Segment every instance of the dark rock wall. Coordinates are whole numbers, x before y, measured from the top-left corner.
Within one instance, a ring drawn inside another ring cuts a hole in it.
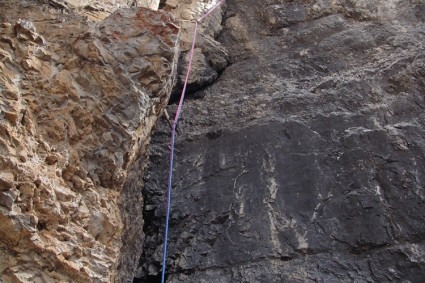
[[[425,4],[421,1],[276,1],[228,0],[223,30],[218,40],[228,49],[231,63],[214,84],[196,94],[194,99],[186,101],[178,131],[176,162],[171,217],[168,282],[425,282],[425,191],[424,129],[425,61]],[[163,239],[168,158],[169,125],[162,119],[153,138],[150,169],[145,176],[145,244],[138,276],[140,282],[152,282],[159,271]]]

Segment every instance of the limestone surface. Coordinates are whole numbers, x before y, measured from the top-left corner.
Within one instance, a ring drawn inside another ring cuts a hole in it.
[[[168,267],[168,282],[424,282],[425,278],[425,95],[425,2],[415,0],[394,1],[344,0],[265,0],[228,1],[221,34],[217,38],[228,49],[230,64],[215,83],[194,94],[200,100],[186,100],[178,129],[172,199]],[[165,208],[165,195],[169,130],[165,122],[161,122],[152,141],[151,166],[145,177],[144,193],[146,202],[144,213],[146,238],[138,282],[153,282],[157,279],[162,250]]]
[[[229,57],[226,48],[216,39],[222,28],[223,13],[226,6],[225,3],[216,8],[215,11],[201,21],[199,25],[193,62],[187,86],[187,93],[189,96],[196,91],[205,87],[211,84],[218,79],[219,75],[228,64]],[[194,0],[184,1],[166,0],[163,9],[170,12],[179,22],[181,33],[180,47],[181,51],[178,67],[178,73],[176,83],[173,90],[172,97],[172,101],[177,100],[181,93],[186,76],[191,46],[194,33],[195,20],[199,19],[220,1],[214,0]]]
[[[168,101],[177,67],[179,30],[170,14],[142,8],[120,9],[97,23],[74,11],[58,7],[54,0],[48,4],[11,0],[2,2],[0,13],[0,253],[0,282],[126,282],[131,279],[141,251],[143,238],[141,209],[143,202],[138,175],[143,168],[146,148],[152,128]],[[141,217],[132,217],[133,212]]]

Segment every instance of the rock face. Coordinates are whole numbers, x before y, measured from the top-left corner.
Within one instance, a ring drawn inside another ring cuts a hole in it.
[[[220,5],[213,13],[200,22],[196,45],[196,52],[193,59],[192,67],[187,86],[187,94],[190,95],[196,91],[205,87],[213,83],[228,64],[228,53],[225,47],[221,43],[216,40],[217,35],[221,32],[222,28],[223,8],[224,5]],[[168,11],[178,19],[180,19],[181,37],[180,45],[181,49],[180,59],[178,65],[178,73],[176,83],[172,96],[172,101],[177,100],[181,93],[186,76],[189,57],[189,52],[192,43],[194,28],[194,21],[200,18],[207,11],[213,7],[218,1],[204,0],[197,0],[181,1],[169,0],[165,2],[164,10]]]
[[[168,13],[152,11],[144,8],[121,9],[96,24],[75,12],[60,10],[55,6],[10,0],[2,2],[0,36],[0,282],[127,282],[132,280],[134,268],[141,253],[143,236],[142,198],[138,176],[143,168],[147,144],[153,126],[168,101],[177,67],[179,30]]]
[[[83,15],[94,21],[102,20],[118,9],[122,8],[126,8],[143,7],[148,8],[152,10],[157,10],[159,6],[159,0],[104,0],[100,1],[92,0],[41,0],[39,1],[48,4],[52,7],[62,11],[66,13],[75,13]]]
[[[339,0],[289,1],[267,0],[260,6],[256,0],[227,1],[227,9],[219,41],[228,49],[231,64],[214,84],[196,94],[200,99],[186,101],[178,131],[177,153],[172,201],[168,270],[168,282],[423,282],[425,278],[425,133],[424,129],[425,87],[425,33],[425,4],[421,1],[387,1]],[[154,136],[150,155],[152,162],[146,176],[144,217],[146,238],[138,282],[154,282],[159,270],[162,251],[167,173],[169,128],[162,120]]]

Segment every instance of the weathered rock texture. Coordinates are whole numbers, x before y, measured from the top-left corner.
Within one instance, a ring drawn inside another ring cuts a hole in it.
[[[137,7],[143,7],[148,8],[153,10],[157,10],[159,6],[159,0],[104,0],[100,1],[92,0],[41,0],[39,1],[48,4],[52,7],[66,13],[75,13],[86,16],[91,20],[97,21],[105,18],[118,9],[122,8]]]
[[[176,162],[171,217],[168,275],[168,282],[422,282],[425,278],[425,128],[425,77],[425,2],[412,0],[396,1],[336,0],[290,1],[266,0],[260,6],[257,0],[226,1],[228,7],[219,41],[228,49],[231,64],[213,85],[197,93],[202,99],[186,101],[178,133]],[[145,243],[139,282],[153,282],[158,273],[162,251],[165,205],[164,189],[167,179],[169,129],[163,120],[154,136],[151,154],[152,163],[145,177]]]
[[[228,53],[225,47],[221,43],[216,40],[216,36],[222,31],[223,5],[219,5],[213,13],[200,22],[196,44],[196,50],[193,60],[192,67],[187,86],[187,94],[190,95],[194,92],[213,83],[228,64]],[[178,99],[181,93],[186,76],[189,57],[189,53],[192,43],[195,20],[199,19],[206,12],[219,2],[215,0],[195,0],[183,1],[169,0],[165,2],[164,10],[169,11],[176,18],[180,20],[181,36],[180,45],[181,53],[178,65],[178,74],[172,97],[172,101]]]
[[[11,0],[2,2],[0,36],[0,282],[125,282],[132,280],[134,268],[141,251],[143,235],[142,198],[138,176],[143,168],[146,148],[151,130],[169,97],[177,67],[179,30],[168,13],[152,11],[144,8],[122,9],[95,25],[73,11],[58,10],[50,5]]]

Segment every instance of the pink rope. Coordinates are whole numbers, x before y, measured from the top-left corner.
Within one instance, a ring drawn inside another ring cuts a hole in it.
[[[172,129],[170,145],[170,154],[169,171],[168,180],[167,197],[166,218],[164,240],[163,256],[162,265],[162,273],[161,282],[164,283],[165,281],[166,262],[168,241],[169,227],[170,210],[171,204],[171,195],[172,187],[173,171],[175,144],[175,137],[177,124],[180,116],[184,100],[187,86],[189,79],[195,48],[197,33],[198,26],[200,22],[214,11],[218,6],[222,4],[226,0],[221,0],[209,10],[201,17],[195,21],[194,33],[190,51],[188,67],[183,89],[181,95],[175,117],[173,122]]]
[[[200,22],[206,17],[214,11],[217,7],[223,3],[224,3],[225,0],[222,0],[219,2],[214,6],[206,13],[200,18],[196,21],[199,22]]]
[[[193,57],[195,49],[195,45],[197,34],[198,25],[198,21],[196,21],[195,24],[194,32],[190,53],[188,67],[183,89],[181,95],[177,111],[174,120],[173,124],[177,124],[181,111],[185,96],[185,94],[188,82],[192,64],[193,60]]]

